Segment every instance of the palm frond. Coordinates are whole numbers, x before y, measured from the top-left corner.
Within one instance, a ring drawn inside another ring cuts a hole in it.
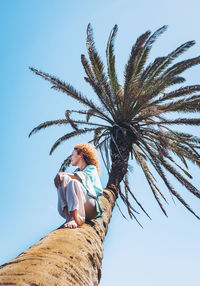
[[[71,119],[71,120],[73,123],[74,124],[77,126],[77,124],[86,125],[93,126],[97,128],[100,127],[104,129],[110,129],[110,126],[108,125],[100,124],[93,122],[89,122],[86,120],[79,120]]]
[[[132,80],[135,69],[137,62],[137,58],[139,57],[139,53],[140,53],[143,46],[150,35],[152,33],[149,31],[147,31],[138,38],[136,42],[132,48],[131,53],[129,57],[128,62],[125,67],[124,76],[125,80],[124,87],[124,106],[127,102],[126,101],[129,96],[129,93],[132,88],[131,80]]]
[[[110,162],[109,145],[109,139],[108,135],[105,135],[105,138],[100,144],[98,139],[98,144],[96,146],[99,150],[100,148],[101,155],[105,166],[107,170],[108,174],[110,174],[110,168],[111,166]],[[105,154],[105,158],[104,156]]]
[[[63,162],[61,165],[60,170],[59,168],[59,172],[65,172],[68,166],[69,167],[71,163],[71,155],[69,155]]]
[[[183,172],[184,172],[185,175],[191,179],[193,178],[191,174],[183,168],[177,163],[175,161],[170,155],[169,157],[169,153],[166,157],[168,159],[172,162]]]
[[[159,193],[165,201],[166,203],[167,201],[164,196],[158,188],[154,182],[153,178],[152,177],[148,167],[143,156],[141,156],[140,151],[139,153],[136,146],[133,146],[133,148],[134,154],[136,159],[140,165],[143,171],[148,183],[149,184],[155,198],[164,214],[167,216],[167,214],[162,204],[159,199],[158,195],[157,195],[156,191],[160,192]]]
[[[128,114],[130,119],[134,118],[136,115],[140,115],[141,111],[147,112],[145,111],[149,109],[149,106],[151,102],[151,100],[161,93],[168,87],[178,83],[181,83],[186,80],[182,77],[176,77],[172,78],[168,77],[170,78],[161,78],[154,81],[152,79],[151,81],[144,84],[143,89],[140,90],[129,105],[128,112],[126,111]],[[158,113],[162,111],[158,109]]]
[[[111,123],[112,123],[112,121],[108,116],[107,117],[102,109],[103,108],[98,107],[90,100],[89,100],[69,84],[67,84],[64,82],[63,82],[57,78],[47,73],[45,73],[36,69],[32,67],[28,67],[36,74],[39,75],[45,79],[53,84],[52,88],[61,91],[65,93],[76,100],[90,108],[94,110],[97,114],[101,115],[104,119]]]
[[[112,114],[112,110],[108,101],[108,99],[105,95],[105,92],[103,87],[99,84],[98,80],[93,72],[92,68],[89,63],[85,56],[86,55],[81,55],[81,61],[86,73],[88,77],[84,77],[85,81],[90,84],[96,94],[100,100],[104,107],[108,112]]]
[[[96,148],[100,150],[101,156],[105,167],[109,175],[110,171],[110,164],[109,157],[107,157],[108,155],[108,150],[106,149],[107,150],[103,150],[103,147],[105,147],[105,143],[107,140],[108,139],[104,139],[104,141],[97,145],[96,144]],[[105,151],[106,156],[106,160],[103,153],[103,151],[104,151]]]
[[[112,30],[110,34],[109,39],[107,44],[106,55],[107,59],[108,75],[112,92],[115,98],[115,103],[118,105],[119,100],[120,102],[119,93],[119,85],[115,68],[115,64],[114,45],[114,41],[118,30],[118,26],[116,25],[115,25]]]
[[[65,112],[69,111],[71,113],[82,114],[86,115],[86,121],[90,121],[88,120],[92,117],[100,118],[100,119],[108,122],[110,121],[108,121],[100,115],[96,113],[97,112],[93,109],[85,110],[73,110],[69,109],[71,110],[66,110]]]
[[[174,98],[175,98],[192,94],[193,93],[200,91],[200,85],[192,85],[190,86],[182,87],[178,89],[168,93],[164,93],[164,95],[158,99],[152,102],[151,105],[157,104],[159,101],[159,103],[163,101],[170,100]]]
[[[49,154],[51,155],[56,148],[63,142],[75,136],[81,135],[85,133],[90,132],[95,130],[95,128],[86,128],[82,129],[79,129],[66,134],[58,139],[53,145],[51,149]]]
[[[178,112],[189,113],[187,112],[195,113],[200,111],[200,101],[198,97],[196,100],[192,100],[188,99],[189,100],[184,100],[177,102],[175,102],[165,107],[165,113],[170,112]]]
[[[199,144],[200,142],[200,137],[195,136],[191,134],[183,132],[173,131],[174,136],[177,136],[182,138],[188,141]]]
[[[188,159],[189,161],[193,163],[199,167],[200,167],[200,160],[199,156],[198,156],[190,149],[186,146],[177,142],[175,142],[171,145],[170,146],[170,150],[172,150],[176,155],[181,157],[184,158]]]
[[[99,127],[95,129],[94,134],[94,144],[96,147],[99,137],[99,136],[102,132],[104,129],[104,127]]]
[[[158,29],[149,37],[141,50],[139,57],[138,55],[137,64],[137,68],[135,68],[135,74],[133,75],[139,75],[145,63],[151,49],[153,44],[160,35],[166,31],[167,27],[166,25],[165,25]],[[158,61],[156,58],[156,62]],[[132,78],[133,80],[133,76],[132,74]],[[150,31],[149,34],[150,36]]]
[[[140,56],[140,58],[138,62],[137,73],[135,74],[140,74],[143,69],[144,65],[146,62],[147,58],[149,54],[153,44],[160,35],[166,31],[167,27],[166,25],[165,25],[154,32],[152,36],[150,36],[148,40],[147,40],[145,45],[144,46],[143,50]]]
[[[126,206],[128,210],[130,218],[132,219],[132,217],[134,218],[139,225],[143,228],[142,224],[139,221],[134,214],[135,211],[138,215],[139,214],[132,206],[126,196],[126,195],[123,194],[120,187],[119,189],[118,187],[119,193],[119,194],[122,200]],[[128,183],[126,180],[126,184],[125,187],[127,187]]]
[[[61,120],[55,120],[47,121],[43,123],[40,124],[31,131],[28,136],[29,137],[33,134],[37,133],[40,130],[47,127],[54,125],[65,125],[69,123],[68,120],[64,119],[59,119]]]
[[[93,71],[97,80],[99,88],[101,88],[102,94],[104,97],[105,104],[109,107],[109,111],[113,118],[115,118],[115,106],[114,104],[111,90],[107,77],[104,72],[104,65],[98,54],[96,50],[94,41],[93,36],[93,31],[91,25],[89,24],[87,28],[87,44],[88,52]]]
[[[157,76],[168,66],[172,63],[172,61],[180,55],[191,47],[195,44],[195,41],[190,41],[183,44],[168,55],[169,56],[164,57],[162,61],[159,61],[159,65],[155,65],[154,68],[151,68],[151,73],[149,70],[148,75],[149,79],[151,79]]]
[[[190,68],[200,63],[200,56],[194,58],[182,61],[175,64],[171,67],[162,73],[162,78],[165,78],[177,75],[183,73],[185,70]]]
[[[135,201],[137,204],[141,209],[149,218],[150,220],[151,218],[148,213],[147,213],[143,207],[136,198],[134,194],[132,192],[130,188],[128,182],[127,184],[127,180],[123,179],[124,184],[126,187],[131,196]]]
[[[72,120],[71,121],[70,115],[70,111],[68,110],[66,110],[65,115],[69,123],[74,130],[78,130],[77,124]]]
[[[125,219],[127,220],[126,216],[124,215],[118,203],[117,202],[116,200],[116,204],[119,210],[119,211],[124,218]]]
[[[159,122],[159,124],[166,125],[177,124],[177,125],[181,124],[188,125],[200,125],[200,119],[196,118],[177,118],[179,119],[171,120],[167,120]]]
[[[139,145],[141,149],[142,145],[143,147],[147,152],[148,154],[148,156],[147,156],[152,165],[155,169],[164,182],[170,192],[171,192],[173,188],[167,179],[160,165],[160,161],[158,159],[158,154],[157,154],[150,148],[149,144],[144,141],[140,134],[134,129],[136,128],[132,128],[134,133],[137,135],[140,141]],[[163,212],[165,211],[164,209]]]
[[[159,159],[162,161],[162,165],[172,174],[173,174],[180,183],[184,186],[193,194],[197,197],[200,198],[200,191],[195,187],[187,180],[174,168],[168,163],[163,159],[165,158]]]
[[[171,191],[174,196],[182,203],[185,207],[186,208],[197,218],[200,219],[200,218],[191,208],[180,195],[181,194],[178,194],[173,188]]]

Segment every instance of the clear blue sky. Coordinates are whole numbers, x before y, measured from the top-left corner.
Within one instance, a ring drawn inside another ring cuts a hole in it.
[[[0,265],[13,258],[63,223],[63,219],[57,213],[57,196],[53,180],[63,160],[71,151],[77,142],[90,140],[88,136],[71,140],[63,144],[49,157],[49,151],[54,142],[66,132],[70,131],[69,127],[52,127],[42,131],[28,139],[29,132],[37,125],[48,120],[64,118],[65,109],[78,107],[66,95],[50,89],[50,84],[29,71],[28,66],[32,66],[57,76],[73,85],[89,97],[94,95],[83,79],[83,70],[80,60],[81,53],[86,53],[85,41],[87,24],[91,22],[94,29],[96,45],[105,62],[106,42],[113,24],[118,24],[119,29],[116,41],[116,58],[119,78],[123,81],[123,70],[133,43],[139,35],[149,29],[153,31],[165,24],[169,25],[168,29],[155,44],[149,60],[153,60],[155,56],[165,55],[187,40],[196,40],[196,45],[184,54],[184,58],[200,55],[199,11],[200,5],[198,0],[182,1],[163,0],[139,1],[126,0],[76,1],[65,1],[41,0],[27,1],[23,0],[13,1],[8,0],[0,2],[1,50],[1,139],[0,143],[1,161],[0,238]],[[153,197],[139,169],[134,162],[134,170],[130,177],[132,188],[153,219],[149,221],[142,213],[139,218],[145,229],[142,229],[133,221],[123,219],[117,208],[115,208],[106,239],[101,286],[120,285],[158,286],[179,285],[199,285],[200,222],[182,207],[178,202],[174,205],[165,189],[170,205],[166,207],[169,218],[164,217]],[[200,201],[194,198],[176,182],[175,187],[193,207],[199,215]],[[200,65],[186,72],[187,84],[200,83]],[[200,189],[199,171],[192,166],[193,182]],[[103,186],[106,186],[107,176],[102,164],[101,178]],[[192,129],[191,131],[198,134],[200,129]]]

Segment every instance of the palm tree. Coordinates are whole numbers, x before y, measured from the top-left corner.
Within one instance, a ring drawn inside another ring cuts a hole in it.
[[[200,63],[200,57],[185,60],[172,64],[175,59],[194,45],[195,41],[190,41],[183,44],[166,56],[156,58],[152,63],[147,64],[147,58],[154,43],[161,34],[166,31],[167,26],[163,26],[152,34],[148,31],[141,35],[134,44],[124,71],[124,85],[119,83],[115,67],[114,42],[118,28],[116,24],[112,30],[108,40],[106,52],[107,66],[107,73],[101,59],[95,47],[92,28],[89,23],[87,30],[87,47],[89,59],[81,54],[81,61],[86,74],[84,78],[91,86],[99,100],[99,104],[89,99],[69,84],[56,77],[37,69],[30,67],[32,71],[52,84],[51,88],[61,91],[83,105],[86,109],[66,110],[64,119],[48,121],[41,124],[32,130],[28,137],[44,128],[54,125],[70,125],[73,131],[67,133],[57,140],[50,150],[50,155],[62,143],[70,138],[90,132],[94,134],[89,142],[94,144],[101,152],[109,177],[108,183],[104,195],[108,199],[103,202],[103,217],[93,222],[92,229],[98,230],[95,234],[100,248],[96,248],[93,254],[98,253],[98,264],[101,259],[100,251],[115,202],[118,194],[126,205],[130,217],[135,219],[140,224],[136,216],[137,212],[130,199],[150,218],[148,214],[131,190],[128,182],[129,160],[134,158],[142,169],[152,192],[163,213],[168,216],[161,200],[167,201],[163,193],[156,184],[156,175],[161,178],[169,191],[172,198],[177,198],[195,217],[200,218],[174,188],[165,173],[173,175],[183,186],[195,196],[200,198],[200,191],[189,181],[192,177],[188,170],[188,161],[200,166],[199,148],[200,138],[188,133],[176,130],[170,125],[196,126],[200,124],[200,118],[188,116],[183,117],[178,114],[195,113],[200,110],[200,104],[199,97],[200,85],[182,86],[174,89],[173,85],[182,84],[185,80],[181,74],[189,68]],[[100,278],[99,269],[92,258],[94,271],[93,280],[84,284],[77,281],[77,285],[97,285]],[[65,171],[69,163],[69,155],[61,165],[60,171]],[[72,118],[77,114],[81,114],[82,119]],[[84,239],[88,239],[87,233],[84,231]],[[87,256],[91,254],[91,249],[88,249]]]
[[[32,130],[29,136],[46,127],[57,124],[70,124],[74,130],[58,139],[51,148],[50,155],[63,142],[75,136],[94,131],[94,138],[91,140],[101,152],[109,175],[108,187],[114,185],[123,201],[127,205],[130,218],[134,216],[135,209],[131,205],[129,197],[130,195],[143,211],[147,214],[140,203],[136,199],[129,186],[127,176],[129,156],[134,157],[141,167],[155,198],[164,214],[167,214],[159,198],[166,199],[156,184],[156,181],[149,167],[150,163],[166,185],[171,195],[175,197],[192,213],[199,218],[173,187],[165,175],[164,170],[169,172],[187,189],[200,199],[200,192],[190,183],[186,177],[192,178],[188,171],[187,159],[200,167],[200,159],[198,151],[200,139],[190,134],[176,131],[170,128],[171,125],[192,125],[196,126],[200,124],[200,119],[185,117],[170,119],[170,115],[180,113],[194,113],[200,111],[200,96],[195,94],[200,90],[200,85],[185,86],[171,91],[167,91],[172,85],[183,83],[186,79],[179,75],[189,68],[200,63],[200,57],[185,60],[172,65],[171,64],[177,57],[194,45],[195,41],[190,41],[183,44],[166,56],[156,58],[153,63],[145,65],[152,46],[156,39],[166,30],[168,26],[163,26],[152,35],[149,30],[139,37],[132,48],[128,62],[125,67],[123,88],[118,80],[115,68],[114,41],[118,28],[116,24],[110,34],[106,49],[107,67],[107,75],[103,63],[95,47],[92,28],[89,23],[87,30],[87,45],[89,60],[82,54],[81,61],[86,73],[85,81],[89,83],[100,101],[100,106],[90,100],[70,85],[55,77],[31,67],[31,70],[53,84],[51,88],[64,92],[85,106],[86,110],[66,110],[64,119],[44,122]],[[86,115],[85,121],[72,119],[71,115],[76,113]],[[61,166],[60,170],[64,172],[69,162],[69,156]],[[183,168],[172,155],[176,155],[184,163]],[[120,181],[124,181],[125,193],[121,192]],[[94,121],[90,122],[92,116]]]

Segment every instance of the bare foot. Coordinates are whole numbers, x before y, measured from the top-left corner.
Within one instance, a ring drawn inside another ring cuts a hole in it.
[[[72,215],[74,219],[78,226],[81,226],[84,222],[84,221],[78,214],[76,208],[73,212],[72,210]]]
[[[78,226],[81,226],[84,222],[84,220],[78,215],[75,220]]]
[[[78,227],[77,222],[76,224],[75,220],[71,219],[73,220],[71,220],[64,224],[65,229],[66,228],[69,228],[74,229]]]

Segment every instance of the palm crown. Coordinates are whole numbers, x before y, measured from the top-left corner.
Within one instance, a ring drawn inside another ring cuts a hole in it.
[[[184,60],[172,65],[173,60],[194,45],[195,41],[190,41],[183,44],[166,56],[156,58],[151,64],[146,64],[149,53],[155,40],[166,30],[167,26],[163,26],[152,34],[148,31],[141,35],[134,44],[124,71],[124,86],[119,84],[115,68],[114,42],[118,27],[115,25],[111,32],[108,40],[106,52],[107,66],[107,73],[95,47],[92,28],[89,23],[87,30],[87,45],[89,60],[81,54],[81,61],[86,73],[85,79],[91,86],[100,101],[100,105],[89,99],[72,86],[49,74],[31,67],[32,71],[41,76],[52,84],[52,88],[63,92],[85,106],[85,110],[65,110],[65,119],[44,122],[32,130],[29,136],[43,128],[57,124],[70,124],[73,130],[57,140],[50,150],[50,155],[63,142],[75,136],[89,132],[93,132],[94,136],[91,141],[100,151],[109,174],[109,180],[108,185],[114,184],[119,191],[120,196],[127,207],[130,217],[135,217],[135,208],[130,204],[130,195],[143,211],[149,216],[130,189],[127,176],[129,155],[139,163],[149,184],[154,196],[163,212],[167,215],[161,202],[161,198],[168,202],[156,184],[156,180],[149,168],[150,164],[166,185],[171,195],[176,197],[183,205],[199,219],[199,217],[190,207],[173,187],[165,175],[165,170],[171,174],[196,197],[200,198],[200,193],[187,178],[192,178],[188,171],[187,160],[200,166],[199,148],[200,138],[187,133],[175,131],[170,125],[200,125],[200,118],[183,117],[171,119],[166,115],[178,113],[194,113],[200,111],[200,95],[196,94],[200,89],[200,85],[193,85],[181,87],[168,92],[165,90],[173,85],[182,83],[186,80],[180,75],[189,68],[200,63],[200,57]],[[62,164],[60,170],[64,171],[69,164],[70,155]],[[71,116],[76,113],[85,116],[83,120],[72,119]],[[182,166],[176,162],[176,156],[183,162]],[[120,181],[124,182],[124,192],[120,187]]]

